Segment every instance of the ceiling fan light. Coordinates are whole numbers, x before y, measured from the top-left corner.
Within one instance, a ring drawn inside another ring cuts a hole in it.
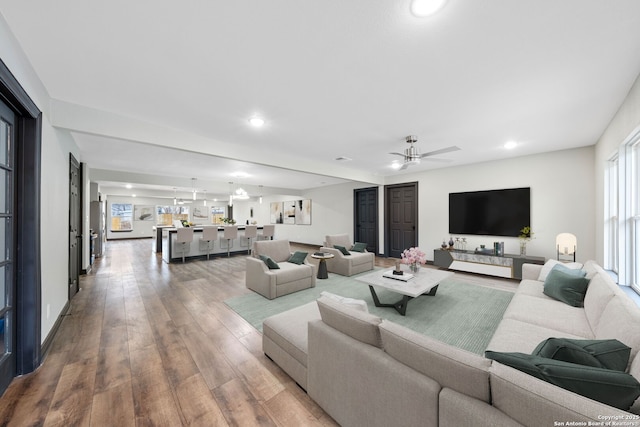
[[[434,14],[442,8],[446,2],[446,0],[413,0],[411,4],[411,11],[415,16],[420,17],[426,17],[430,16]]]
[[[249,120],[250,125],[254,127],[262,127],[265,123],[264,119],[260,118],[261,117],[253,116],[255,117],[251,117]]]

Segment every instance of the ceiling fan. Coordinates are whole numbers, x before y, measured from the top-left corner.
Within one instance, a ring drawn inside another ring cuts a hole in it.
[[[430,158],[432,156],[460,150],[460,148],[456,146],[452,146],[445,148],[421,154],[418,149],[414,144],[417,142],[417,136],[413,135],[408,135],[405,139],[410,146],[404,150],[404,153],[392,152],[388,154],[397,155],[403,157],[404,161],[398,170],[406,169],[409,165],[419,164],[423,158],[430,161],[452,161],[447,159]]]

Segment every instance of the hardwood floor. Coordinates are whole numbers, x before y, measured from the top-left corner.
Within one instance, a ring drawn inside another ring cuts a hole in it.
[[[81,277],[81,290],[73,299],[44,363],[35,372],[15,379],[0,400],[0,426],[142,426],[151,425],[252,426],[331,426],[337,424],[320,408],[293,381],[261,352],[261,334],[225,305],[223,301],[230,297],[250,292],[245,287],[245,255],[168,265],[162,262],[160,255],[152,252],[152,240],[108,241],[105,256],[96,261],[90,274]],[[496,282],[507,289],[516,287],[511,282],[466,275],[470,281],[485,286],[494,286]],[[391,266],[395,260],[376,258],[376,265]],[[293,245],[294,249],[316,249],[305,246]]]

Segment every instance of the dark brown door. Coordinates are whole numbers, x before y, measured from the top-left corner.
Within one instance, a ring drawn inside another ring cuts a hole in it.
[[[70,191],[69,198],[69,301],[79,291],[79,282],[81,246],[81,241],[82,237],[81,233],[80,196],[80,166],[77,160],[70,153],[70,177],[69,186]]]
[[[15,282],[14,277],[15,243],[14,235],[15,227],[14,208],[15,180],[14,167],[16,120],[14,113],[4,103],[0,101],[0,396],[14,376],[16,363],[15,348],[16,329],[15,320]]]
[[[376,254],[378,253],[378,190],[376,186],[371,188],[361,189],[354,190],[354,223],[355,227],[354,234],[354,242],[367,243],[367,250]]]
[[[418,183],[410,183],[387,186],[385,186],[385,206],[386,230],[385,243],[387,256],[395,258],[400,258],[403,251],[408,248],[416,246],[418,241],[418,229],[417,225],[418,211],[418,197],[417,195]]]

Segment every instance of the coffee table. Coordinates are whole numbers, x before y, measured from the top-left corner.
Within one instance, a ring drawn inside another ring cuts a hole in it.
[[[392,270],[386,269],[382,271],[378,270],[366,275],[357,277],[355,279],[368,285],[376,307],[394,307],[403,317],[406,313],[406,309],[409,301],[421,295],[435,296],[440,282],[454,275],[453,272],[427,268],[422,268],[416,273],[412,273],[407,270],[403,270],[405,275],[410,274],[414,275],[409,280],[403,280],[384,277],[383,274],[391,274]],[[394,303],[381,303],[375,291],[374,287],[383,288],[399,294],[403,295],[402,299]]]

